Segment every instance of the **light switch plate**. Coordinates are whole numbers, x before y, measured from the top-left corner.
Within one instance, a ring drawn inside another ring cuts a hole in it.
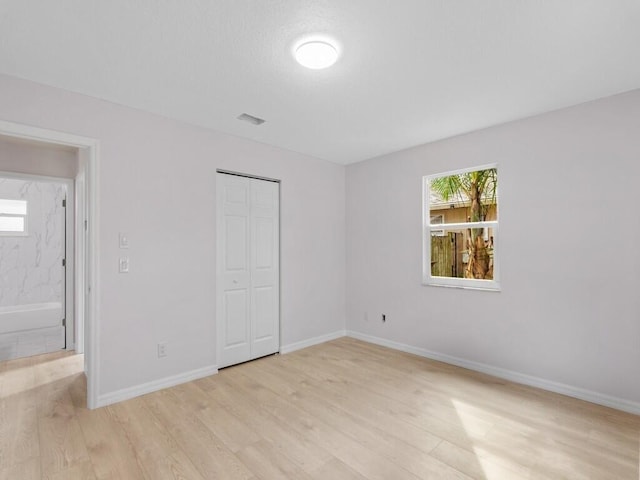
[[[120,232],[119,235],[119,248],[122,249],[128,249],[129,247],[129,237],[126,233]]]
[[[129,273],[129,257],[120,257],[119,262],[119,272],[122,273]]]

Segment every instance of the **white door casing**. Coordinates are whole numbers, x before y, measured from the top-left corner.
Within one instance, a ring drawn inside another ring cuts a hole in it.
[[[222,173],[217,173],[217,242],[216,311],[218,367],[221,368],[274,353],[279,350],[279,184],[276,182]]]

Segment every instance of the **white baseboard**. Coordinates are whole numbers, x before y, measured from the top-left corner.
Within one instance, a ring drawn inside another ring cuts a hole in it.
[[[338,331],[297,342],[286,345],[281,346],[280,351],[281,354],[291,353],[291,352],[326,342],[340,338],[346,336],[346,330],[340,330]]]
[[[572,386],[536,377],[501,368],[456,357],[431,351],[421,348],[353,331],[347,330],[346,335],[356,339],[435,360],[480,372],[517,383],[535,387],[623,411],[640,415],[640,403],[627,400]]]
[[[350,330],[342,330],[282,346],[279,353],[284,354],[347,336],[370,343],[375,344],[464,368],[480,372],[517,383],[539,388],[634,414],[640,415],[640,403],[623,399],[568,385],[465,359],[448,355],[374,336]],[[96,407],[101,407],[167,388],[218,373],[218,368],[214,365],[132,387],[127,388],[99,396]]]
[[[123,389],[102,395],[98,397],[96,408],[105,406],[174,386],[218,373],[217,365],[213,365],[157,380],[143,384]]]

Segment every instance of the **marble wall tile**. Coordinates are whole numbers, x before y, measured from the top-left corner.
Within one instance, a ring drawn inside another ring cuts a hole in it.
[[[64,348],[65,344],[65,331],[63,326],[40,329],[35,331],[15,332],[4,334],[0,334],[0,361],[58,351]]]
[[[64,276],[62,261],[64,251],[64,212],[62,201],[66,195],[66,186],[60,183],[0,178],[0,198],[23,199],[28,201],[28,236],[0,236],[0,306],[23,305],[27,304],[62,301]]]

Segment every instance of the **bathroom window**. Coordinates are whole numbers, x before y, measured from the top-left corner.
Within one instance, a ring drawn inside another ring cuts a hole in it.
[[[0,199],[0,234],[5,236],[10,235],[18,236],[27,234],[27,200]]]

